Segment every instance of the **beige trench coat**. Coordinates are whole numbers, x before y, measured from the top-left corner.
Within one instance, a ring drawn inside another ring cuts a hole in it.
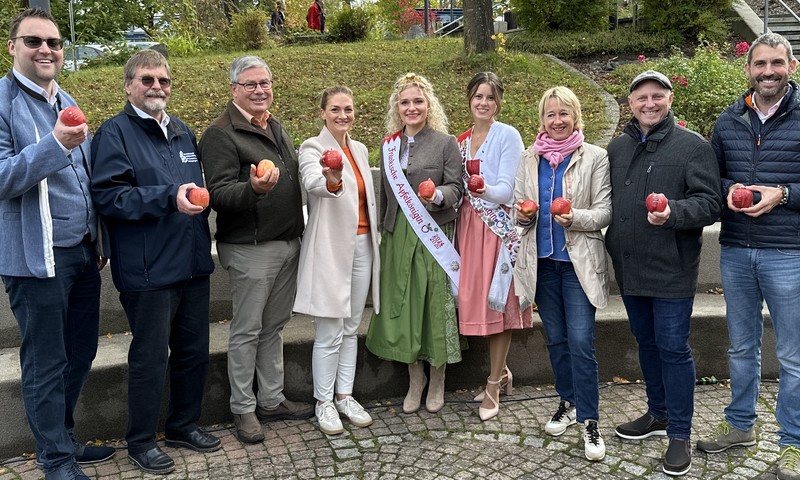
[[[607,306],[609,293],[608,278],[608,265],[602,229],[611,223],[611,191],[609,161],[605,150],[585,142],[573,155],[562,179],[562,189],[565,198],[572,202],[573,223],[565,229],[568,252],[581,286],[592,304],[599,309]],[[516,294],[533,301],[535,297],[537,270],[537,247],[536,234],[537,214],[535,223],[523,229],[520,248],[514,272]],[[530,146],[522,155],[515,179],[514,203],[528,199],[538,200],[538,169],[540,158]]]
[[[308,221],[302,241],[297,280],[297,293],[293,309],[297,312],[318,317],[339,318],[351,318],[351,277],[358,222],[358,194],[355,174],[343,151],[328,129],[324,126],[319,136],[308,139],[301,146],[299,152],[300,173],[304,187],[308,193]],[[375,196],[367,149],[362,143],[352,140],[348,134],[347,143],[365,184],[373,258],[371,291],[375,313],[379,311],[379,277],[378,222]],[[334,193],[328,192],[319,161],[323,152],[329,149],[338,150],[342,155],[344,166],[341,189]]]

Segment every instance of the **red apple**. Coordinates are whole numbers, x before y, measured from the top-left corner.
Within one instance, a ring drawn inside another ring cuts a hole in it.
[[[751,190],[744,188],[738,188],[733,191],[732,196],[732,201],[733,205],[737,208],[747,208],[753,206],[753,193]]]
[[[71,106],[63,110],[60,117],[61,121],[65,126],[72,127],[78,126],[86,123],[86,118],[84,114],[81,109],[76,106]]]
[[[528,199],[521,202],[520,206],[520,210],[525,216],[530,217],[538,211],[538,205],[534,200]]]
[[[429,177],[428,179],[420,183],[418,189],[418,193],[421,198],[430,199],[435,193],[435,184]]]
[[[648,212],[663,212],[667,208],[668,202],[667,198],[661,193],[652,192],[647,196],[645,201]]]
[[[473,192],[477,192],[479,190],[483,189],[485,185],[484,178],[479,175],[474,174],[469,177],[467,186],[469,191]]]
[[[341,154],[336,150],[330,149],[323,152],[322,159],[324,165],[329,168],[333,170],[339,170],[343,169],[343,160]]]
[[[200,187],[189,189],[188,194],[188,198],[190,202],[194,205],[204,207],[208,207],[210,202],[210,197],[209,192],[206,188]]]
[[[480,172],[480,159],[470,159],[466,161],[466,170],[469,175],[478,175]]]
[[[270,160],[266,159],[262,159],[257,166],[256,175],[260,178],[264,176],[270,170],[274,169],[275,167],[274,163]]]
[[[568,214],[571,210],[571,202],[563,197],[556,197],[552,202],[550,207],[550,211],[551,215],[561,215]]]

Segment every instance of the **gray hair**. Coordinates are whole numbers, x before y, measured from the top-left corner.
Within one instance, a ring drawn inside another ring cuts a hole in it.
[[[164,67],[168,74],[171,78],[171,71],[166,58],[160,53],[151,49],[142,49],[133,54],[124,66],[124,80],[126,84],[133,80],[137,72],[141,68],[147,68],[152,69]]]
[[[783,45],[787,52],[787,61],[790,62],[794,57],[792,50],[792,46],[786,38],[779,34],[771,32],[767,32],[756,38],[750,46],[748,52],[746,61],[749,66],[751,63],[753,52],[758,45],[765,45],[771,48],[776,48]]]
[[[229,79],[231,83],[238,83],[241,73],[251,68],[265,68],[271,80],[273,76],[270,68],[264,60],[256,56],[242,56],[233,61],[230,66]]]

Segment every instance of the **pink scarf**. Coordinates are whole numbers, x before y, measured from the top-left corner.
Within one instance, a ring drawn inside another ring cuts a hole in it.
[[[536,153],[549,161],[551,168],[556,169],[566,156],[570,155],[582,145],[584,141],[584,136],[581,130],[575,130],[570,136],[563,140],[554,140],[544,131],[539,133],[533,146]]]

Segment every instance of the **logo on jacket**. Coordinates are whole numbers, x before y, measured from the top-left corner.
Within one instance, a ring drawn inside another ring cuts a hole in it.
[[[183,151],[180,151],[179,154],[182,163],[194,163],[198,162],[197,155],[193,152],[184,153]]]

